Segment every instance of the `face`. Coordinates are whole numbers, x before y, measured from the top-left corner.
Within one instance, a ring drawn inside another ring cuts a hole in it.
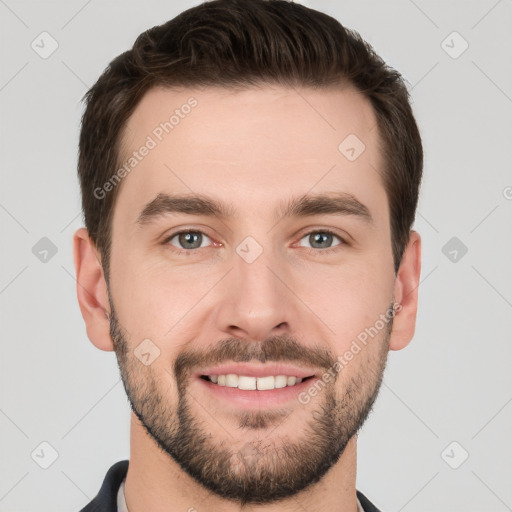
[[[214,87],[203,91],[155,89],[147,93],[127,123],[120,158],[130,169],[121,181],[113,217],[109,293],[112,335],[125,388],[135,414],[155,442],[191,476],[217,495],[245,503],[264,503],[290,496],[319,480],[337,461],[366,418],[379,389],[392,334],[394,278],[387,199],[379,173],[382,166],[375,118],[370,104],[353,89],[296,90],[266,87],[234,92]]]

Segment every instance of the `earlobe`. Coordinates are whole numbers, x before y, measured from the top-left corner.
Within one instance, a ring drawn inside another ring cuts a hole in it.
[[[106,281],[98,252],[94,243],[90,238],[86,228],[80,228],[75,233],[73,239],[74,263],[76,275],[77,296],[81,312],[85,322],[87,334],[92,343],[101,350],[108,351],[113,351],[114,347],[110,332],[110,324],[108,314],[108,297]]]
[[[411,231],[408,243],[404,252],[395,282],[394,297],[396,302],[401,304],[401,308],[394,318],[392,331],[390,341],[390,350],[400,350],[407,346],[413,337],[415,330],[418,300],[418,289],[420,280],[421,266],[421,236],[415,231]]]

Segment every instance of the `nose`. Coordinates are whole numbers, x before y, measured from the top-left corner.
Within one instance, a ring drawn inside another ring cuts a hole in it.
[[[222,288],[218,291],[221,295],[218,305],[216,320],[218,329],[231,336],[254,341],[261,341],[272,335],[290,333],[300,315],[298,300],[290,290],[293,289],[293,279],[291,273],[286,267],[285,263],[281,263],[268,251],[264,251],[256,260],[249,263],[235,253],[233,259],[233,268],[222,282]]]

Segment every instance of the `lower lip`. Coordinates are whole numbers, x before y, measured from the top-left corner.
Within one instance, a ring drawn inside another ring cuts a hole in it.
[[[204,389],[222,400],[225,400],[241,408],[251,409],[258,408],[264,408],[288,404],[294,400],[300,403],[298,399],[299,394],[310,387],[318,379],[310,378],[292,386],[287,386],[283,388],[277,388],[270,390],[241,390],[237,388],[222,386],[211,382],[201,378],[197,377],[197,379]]]

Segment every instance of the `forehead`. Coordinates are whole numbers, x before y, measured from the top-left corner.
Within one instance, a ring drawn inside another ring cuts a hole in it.
[[[360,138],[373,138],[376,121],[371,104],[361,93],[348,86],[317,89],[294,88],[271,86],[260,86],[236,91],[219,87],[206,88],[202,90],[186,89],[153,88],[146,93],[127,122],[122,138],[122,148],[129,151],[148,135],[161,144],[176,142],[175,151],[179,154],[180,142],[196,143],[195,153],[198,157],[205,154],[208,158],[219,143],[218,152],[222,155],[224,146],[236,143],[251,144],[265,150],[264,156],[277,157],[292,156],[286,151],[293,148],[299,157],[309,156],[316,159],[324,149],[330,153],[334,150],[338,151],[338,143],[349,133],[358,134]],[[308,144],[304,146],[297,144],[314,139],[315,145]],[[283,147],[286,138],[289,142]]]
[[[127,170],[121,184],[117,208],[134,222],[145,204],[161,192],[209,195],[226,199],[238,210],[262,215],[261,205],[310,192],[348,192],[375,207],[386,208],[386,199],[378,171],[381,167],[378,133],[375,116],[370,103],[364,96],[350,87],[325,88],[319,89],[263,86],[236,91],[218,87],[195,89],[155,88],[146,93],[127,122],[122,138],[119,164]]]

